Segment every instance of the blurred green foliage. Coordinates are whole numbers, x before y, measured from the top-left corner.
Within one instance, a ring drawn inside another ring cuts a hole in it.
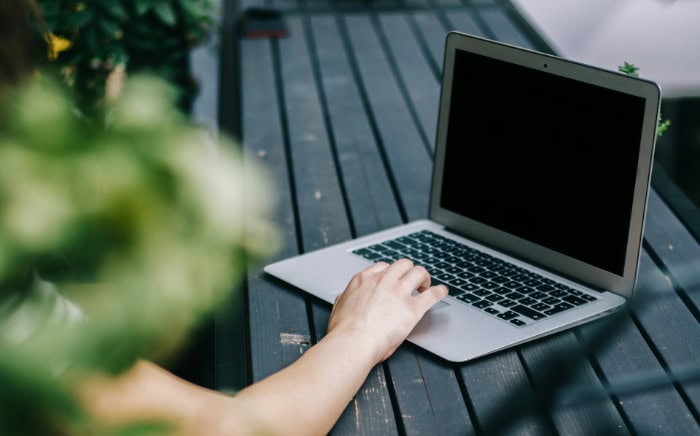
[[[271,208],[267,177],[228,142],[215,143],[202,132],[190,126],[174,106],[172,89],[156,78],[131,77],[121,97],[107,106],[106,127],[77,116],[71,100],[61,93],[61,87],[40,77],[26,89],[18,90],[0,106],[0,283],[29,267],[58,288],[60,294],[77,303],[86,316],[83,322],[63,323],[44,322],[48,314],[36,309],[36,333],[16,343],[0,334],[0,434],[49,434],[82,432],[105,434],[86,418],[70,390],[61,384],[64,378],[99,372],[117,374],[128,368],[138,357],[159,361],[172,353],[191,329],[234,289],[242,276],[246,260],[260,257],[275,249],[275,231],[268,218]],[[0,288],[0,303],[20,294],[35,292],[36,280],[23,288]],[[145,424],[117,434],[143,434],[159,427]],[[0,327],[6,321],[0,304]]]
[[[177,90],[178,104],[184,111],[188,111],[196,91],[196,84],[189,73],[188,54],[190,49],[206,37],[211,23],[208,15],[212,7],[209,0],[39,0],[45,23],[40,25],[58,38],[61,51],[52,53],[56,56],[55,62],[65,80],[74,90],[81,108],[86,113],[101,109],[104,103],[105,82],[110,74],[118,68],[125,68],[128,73],[149,72],[170,82]]]

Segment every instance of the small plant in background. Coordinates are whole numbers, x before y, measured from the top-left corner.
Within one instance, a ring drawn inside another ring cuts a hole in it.
[[[58,69],[65,82],[73,89],[80,108],[87,114],[102,109],[109,80],[118,81],[123,72],[130,73],[148,72],[168,81],[177,91],[178,107],[188,112],[197,89],[196,84],[189,72],[188,56],[190,49],[206,37],[210,26],[209,12],[211,8],[211,0],[39,0],[44,23],[37,23],[50,45],[48,57]]]
[[[152,434],[156,427],[135,427],[128,431],[104,428],[88,419],[69,387],[71,381],[98,373],[119,374],[139,358],[163,361],[186,338],[187,332],[212,310],[241,280],[246,260],[264,255],[275,248],[267,184],[261,170],[247,162],[231,144],[214,144],[188,123],[172,104],[172,92],[161,80],[133,76],[118,99],[107,103],[107,128],[86,122],[75,114],[73,102],[58,90],[63,88],[40,78],[26,90],[13,92],[0,107],[0,341],[0,434]],[[57,309],[47,310],[47,304],[59,294],[78,304],[84,315],[81,322],[57,322]],[[8,316],[6,309],[19,301],[22,316]],[[24,276],[29,268],[31,274],[24,284],[12,278]]]
[[[638,77],[639,68],[632,64],[625,61],[622,66],[618,66],[618,71],[627,75],[634,77]],[[660,112],[657,124],[657,130],[656,132],[657,138],[662,136],[670,127],[671,123],[668,119],[664,120]]]

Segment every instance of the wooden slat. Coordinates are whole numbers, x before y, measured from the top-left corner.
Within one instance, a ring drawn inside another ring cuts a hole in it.
[[[401,204],[409,220],[420,219],[427,216],[431,170],[432,166],[429,154],[411,117],[402,94],[397,85],[390,67],[368,16],[363,14],[346,16],[344,22],[351,41],[365,94],[368,99],[372,116],[380,134],[382,148],[388,159],[392,174],[401,194]]]
[[[616,400],[633,428],[638,434],[664,433],[691,434],[698,434],[700,430],[690,411],[677,391],[669,380],[660,387],[656,386],[652,389],[643,387],[647,380],[666,377],[666,373],[643,338],[638,329],[629,316],[623,316],[610,334],[609,342],[603,346],[592,350],[595,361],[613,390],[622,381],[629,383],[629,379],[639,379],[639,391],[616,396]],[[580,329],[584,337],[590,338],[595,329],[591,324]],[[648,269],[655,268],[645,259],[643,268]]]
[[[280,50],[281,75],[284,84],[285,110],[288,121],[289,140],[295,181],[295,188],[303,246],[306,251],[319,248],[351,238],[351,233],[335,167],[333,154],[324,119],[322,104],[315,80],[301,17],[289,17],[290,37],[279,42]],[[391,403],[382,368],[377,366],[372,372],[350,406],[341,417],[336,426],[343,433],[392,434],[397,431]],[[327,325],[327,317],[330,309],[328,305],[314,302],[312,309],[315,329],[318,336],[324,336]],[[315,324],[321,319],[322,324]]]
[[[649,201],[645,233],[645,239],[650,247],[654,247],[654,255],[659,258],[675,283],[686,296],[691,308],[696,314],[700,313],[700,247],[698,243],[653,189],[649,197]]]
[[[450,10],[445,13],[449,28],[448,30],[455,30],[464,33],[484,37],[488,36],[486,33],[477,22],[474,17],[470,12],[461,10]]]
[[[583,385],[602,396],[600,401],[581,403],[577,402],[577,396],[573,393],[569,392],[551,399],[552,403],[549,407],[553,423],[559,433],[569,435],[610,434],[628,434],[629,432],[623,419],[610,399],[605,396],[604,389],[587,360],[586,356],[580,351],[577,340],[573,332],[569,331],[542,339],[533,343],[527,344],[519,349],[536,390],[548,386],[557,375],[562,371],[569,375],[573,378],[572,382]],[[565,368],[560,367],[554,368],[549,363],[554,356],[560,355],[565,352],[570,364]]]
[[[321,77],[332,135],[334,139],[356,237],[401,224],[401,216],[396,206],[396,198],[380,154],[370,119],[366,112],[348,57],[334,18],[327,15],[311,17],[311,21]]]
[[[487,434],[502,434],[537,435],[550,434],[552,430],[546,421],[536,414],[529,413],[516,419],[513,423],[504,428],[497,428],[509,414],[510,411],[519,410],[526,405],[535,404],[535,398],[526,372],[519,359],[516,351],[510,350],[491,355],[463,365],[460,370],[469,397],[479,423],[480,430]],[[520,389],[514,393],[515,388]]]
[[[293,16],[287,18],[291,37],[279,40],[279,51],[285,100],[285,111],[288,122],[288,137],[295,179],[294,189],[298,206],[300,225],[304,251],[309,251],[349,239],[351,235],[347,217],[324,119],[323,111],[311,68],[311,64],[300,17]]]
[[[405,432],[409,435],[440,434],[448,435],[457,434],[471,434],[475,432],[455,374],[451,367],[443,361],[419,351],[412,346],[404,345],[387,362]]]
[[[644,333],[664,367],[673,374],[681,374],[689,368],[698,368],[700,360],[700,325],[684,303],[677,296],[668,278],[661,273],[648,257],[644,255],[641,263],[640,292],[645,292],[647,299],[643,295],[640,303],[633,306],[633,312],[639,321]],[[687,397],[696,414],[700,407],[700,383],[681,383],[681,390]]]
[[[444,48],[447,31],[435,13],[431,11],[426,12],[421,11],[412,14],[413,19],[429,50],[431,63],[435,72],[440,75],[442,71],[444,52]]]
[[[501,9],[484,8],[478,10],[478,14],[484,21],[496,40],[512,44],[521,47],[532,49],[536,48],[535,44],[531,41],[512,19],[508,16],[506,12]]]
[[[243,93],[242,112],[244,129],[243,136],[244,148],[263,162],[275,176],[278,206],[276,220],[280,227],[285,248],[277,255],[279,259],[298,253],[291,191],[288,185],[287,158],[284,146],[284,136],[274,74],[274,67],[270,42],[259,40],[241,42],[242,70],[241,75],[242,85],[248,92]],[[258,381],[292,363],[308,346],[310,335],[306,305],[303,297],[278,282],[262,278],[260,265],[251,265],[248,270],[250,347],[252,355],[252,380]]]
[[[397,200],[389,190],[384,168],[362,103],[354,79],[335,20],[327,16],[318,16],[311,19],[323,87],[325,94],[331,127],[338,151],[340,167],[344,178],[351,209],[357,212],[353,214],[358,232],[370,232],[400,224],[402,219],[398,213]],[[435,362],[434,357],[416,356],[414,347],[403,347],[386,364],[390,369],[400,415],[404,418],[404,430],[408,434],[433,434],[438,431],[447,434],[455,434],[453,430],[462,430],[468,427],[468,415],[454,374],[450,368]],[[316,325],[324,323],[326,319],[317,319]],[[372,204],[367,204],[367,198],[373,199]]]
[[[407,15],[403,13],[385,13],[380,16],[379,20],[396,66],[398,78],[409,98],[413,109],[417,115],[423,138],[430,150],[434,152],[437,120],[440,92],[440,84],[421,49],[419,43],[411,29],[407,19]]]

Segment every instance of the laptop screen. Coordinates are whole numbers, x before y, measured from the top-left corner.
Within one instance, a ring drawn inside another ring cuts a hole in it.
[[[440,205],[445,209],[618,275],[623,274],[634,191],[645,103],[643,98],[532,69],[457,49],[455,56]]]

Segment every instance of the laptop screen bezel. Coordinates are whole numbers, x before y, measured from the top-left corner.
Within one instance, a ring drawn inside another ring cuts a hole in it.
[[[631,297],[635,285],[641,249],[646,205],[648,196],[660,100],[660,88],[656,83],[541,53],[457,32],[450,32],[446,39],[442,83],[430,204],[430,218],[463,236],[513,256],[583,283],[591,287],[614,292],[625,297]],[[636,96],[645,99],[641,138],[623,272],[621,276],[471,219],[441,207],[442,185],[455,58],[456,50],[462,50],[523,66]]]

